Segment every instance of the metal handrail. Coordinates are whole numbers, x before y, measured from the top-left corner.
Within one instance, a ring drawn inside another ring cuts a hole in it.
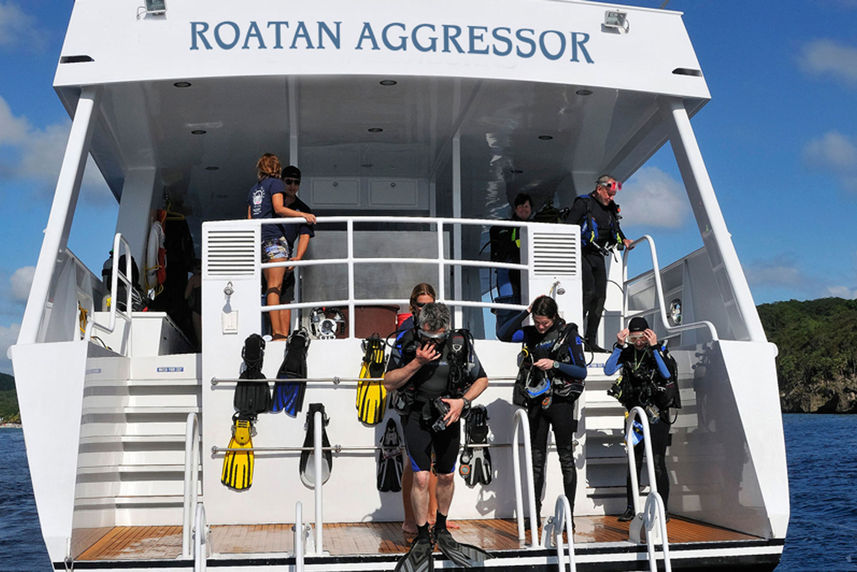
[[[538,536],[536,506],[533,479],[532,458],[529,425],[526,409],[520,408],[515,411],[513,418],[514,427],[512,448],[513,460],[513,470],[515,489],[516,511],[519,541],[525,541],[525,533],[524,512],[520,471],[519,436],[523,427],[524,464],[528,494],[528,505],[530,520],[532,547],[541,547],[541,542]]]
[[[110,294],[111,305],[108,326],[101,325],[92,320],[92,327],[88,327],[85,338],[88,342],[91,337],[93,327],[107,333],[115,332],[117,314],[129,324],[131,323],[132,301],[132,290],[133,286],[129,276],[132,276],[132,258],[130,246],[120,232],[114,235],[113,248],[112,271]],[[118,285],[120,280],[125,285],[126,293],[125,310],[119,310],[118,295]],[[125,269],[124,273],[119,273],[119,261],[123,253],[124,249],[125,261]],[[131,331],[129,327],[127,334],[130,342]]]
[[[632,242],[632,247],[645,240],[649,244],[652,263],[652,271],[655,285],[658,315],[664,328],[667,333],[677,333],[685,331],[703,328],[707,328],[713,341],[719,340],[716,328],[712,322],[705,320],[673,326],[670,325],[666,315],[666,311],[659,265],[655,243],[651,236],[644,235]],[[631,280],[626,280],[623,292],[623,304],[622,313],[623,321],[628,315],[628,290],[627,285]],[[630,248],[626,248],[623,255],[623,266],[627,269],[627,259],[630,252]]]
[[[669,545],[665,519],[660,517],[666,513],[661,494],[654,492],[648,495],[645,505],[643,524],[647,532],[646,537],[648,558],[651,572],[657,572],[657,567],[655,545],[658,536],[660,536],[665,570],[667,572],[671,572],[671,561],[669,551]]]
[[[204,506],[201,502],[196,505],[194,524],[194,548],[193,552],[194,566],[194,572],[205,572],[207,565],[207,526]]]
[[[543,528],[542,537],[542,545],[548,546],[548,538],[552,533],[557,555],[557,571],[565,571],[565,543],[563,539],[563,531],[567,531],[568,539],[570,572],[576,572],[576,566],[573,533],[574,528],[573,523],[573,513],[568,498],[563,494],[559,495],[555,504],[555,514]]]
[[[353,315],[356,307],[371,305],[402,303],[399,299],[354,300],[354,275],[356,264],[437,264],[438,300],[454,307],[492,308],[506,310],[526,310],[526,305],[447,299],[445,279],[448,267],[502,268],[529,271],[530,265],[470,259],[446,258],[443,248],[445,228],[464,225],[477,226],[499,226],[518,227],[527,226],[527,222],[437,217],[413,217],[367,216],[353,217],[336,216],[317,218],[317,224],[334,223],[346,223],[346,258],[261,263],[259,268],[345,264],[347,268],[348,299],[269,305],[262,306],[262,312],[308,308],[321,306],[332,307],[347,307],[349,315]],[[435,225],[438,249],[436,258],[380,258],[376,257],[354,258],[354,224],[387,222]],[[272,219],[249,219],[241,223],[260,227],[269,224],[304,224],[305,220],[299,217]],[[348,322],[348,337],[354,337],[354,320]]]
[[[625,428],[625,441],[632,492],[633,506],[635,516],[629,527],[629,539],[633,542],[642,543],[641,533],[644,527],[646,532],[646,541],[658,542],[666,546],[668,542],[665,526],[666,512],[657,490],[657,486],[651,442],[651,434],[646,412],[640,406],[636,406],[629,412]],[[638,419],[643,429],[643,437],[649,486],[649,496],[654,496],[661,501],[657,505],[657,519],[645,518],[641,509],[638,478],[636,468],[636,455],[632,441],[633,424]],[[665,525],[655,527],[657,521]],[[650,562],[654,552],[650,551]],[[668,556],[667,548],[664,556]]]
[[[192,509],[197,505],[198,497],[198,465],[196,460],[199,456],[201,461],[200,425],[197,414],[192,412],[187,415],[186,425],[185,448],[184,491],[183,516],[182,553],[185,557],[191,557],[191,541],[193,520]]]
[[[314,460],[315,482],[314,493],[316,525],[315,554],[323,554],[323,520],[322,467],[322,445],[323,415],[321,411],[316,411],[314,415],[314,433],[313,437],[314,451]]]
[[[335,376],[333,377],[309,378],[267,379],[269,380],[250,380],[238,378],[227,378],[211,377],[210,382],[211,386],[228,383],[237,383],[249,381],[269,381],[295,383],[297,382],[311,384],[309,383],[329,384],[331,383],[335,385],[346,384],[350,385],[362,382],[382,382],[384,378],[364,378],[342,377]],[[488,377],[489,382],[514,382],[517,378],[513,376]]]
[[[304,566],[304,530],[302,508],[302,502],[297,500],[295,507],[295,515],[294,536],[293,540],[295,561],[295,572],[303,572]]]

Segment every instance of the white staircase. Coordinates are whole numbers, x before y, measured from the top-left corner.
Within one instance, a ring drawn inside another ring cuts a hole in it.
[[[165,356],[150,356],[130,358],[128,379],[88,379],[85,387],[75,502],[75,527],[138,525],[176,525],[182,523],[186,418],[189,412],[200,413],[200,358],[197,353]]]

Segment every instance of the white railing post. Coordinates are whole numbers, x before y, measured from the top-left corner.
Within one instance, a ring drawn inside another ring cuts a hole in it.
[[[193,508],[197,506],[198,496],[198,468],[197,459],[199,455],[200,447],[199,422],[196,413],[190,412],[187,417],[186,426],[185,449],[184,492],[183,517],[182,555],[188,558],[192,556],[191,540],[194,514],[192,512]]]
[[[347,281],[348,301],[348,337],[351,338],[355,337],[356,312],[354,303],[355,293],[355,288],[354,283],[355,279],[354,272],[354,221],[349,218],[346,224],[347,232],[346,231],[347,240],[347,271],[348,277]]]
[[[576,572],[576,566],[573,533],[574,528],[573,521],[573,512],[568,499],[565,495],[559,495],[555,504],[555,513],[549,524],[545,525],[542,536],[542,545],[547,546],[548,532],[552,534],[555,545],[557,557],[557,571],[566,571],[565,562],[565,543],[563,540],[563,530],[567,532],[568,539],[570,572]]]
[[[297,500],[295,508],[295,514],[294,537],[293,541],[294,545],[295,567],[296,572],[303,572],[304,566],[304,530],[302,510],[302,502]]]
[[[194,565],[194,572],[205,572],[207,565],[207,526],[204,506],[203,503],[196,504],[194,532],[194,549],[193,553]]]
[[[538,533],[538,528],[533,478],[532,459],[529,424],[525,408],[520,408],[515,411],[513,419],[514,427],[512,444],[513,466],[513,471],[515,487],[516,509],[519,541],[525,541],[525,535],[524,510],[522,496],[522,486],[520,472],[520,462],[519,445],[520,431],[523,430],[524,460],[524,466],[528,495],[528,506],[530,519],[531,537],[531,546],[540,547],[541,543]]]
[[[644,523],[643,512],[640,501],[639,486],[636,468],[636,456],[632,439],[634,421],[638,419],[643,431],[643,438],[647,472],[649,481],[650,495],[658,495],[651,441],[651,434],[647,416],[644,410],[636,405],[629,413],[625,427],[625,440],[632,491],[633,507],[635,515],[629,527],[629,540],[638,543],[642,542],[642,530]],[[646,526],[647,538],[652,537],[655,542],[666,543],[666,537],[661,537],[661,527]],[[659,514],[661,522],[665,522],[666,514],[661,500],[660,508],[662,512]]]
[[[646,537],[648,557],[651,572],[657,572],[657,567],[655,545],[659,536],[661,541],[665,571],[671,572],[671,563],[669,551],[669,544],[665,520],[666,511],[663,502],[662,498],[659,493],[655,491],[649,494],[646,500],[644,511],[644,525],[647,532]]]
[[[707,328],[713,340],[718,340],[718,335],[714,324],[709,321],[701,321],[673,326],[670,325],[666,315],[666,310],[659,264],[654,240],[648,235],[644,235],[632,242],[632,247],[643,241],[647,242],[650,248],[650,253],[652,261],[652,270],[659,318],[667,333],[676,333],[694,329]],[[624,328],[624,321],[628,314],[628,283],[626,279],[623,289],[623,298],[622,319]],[[623,265],[627,269],[627,260],[630,254],[630,249],[625,249],[623,256]]]
[[[322,494],[323,480],[322,469],[323,455],[322,438],[323,424],[324,420],[321,411],[316,411],[314,415],[314,456],[315,488],[314,492],[315,498],[315,554],[323,554],[323,511]]]

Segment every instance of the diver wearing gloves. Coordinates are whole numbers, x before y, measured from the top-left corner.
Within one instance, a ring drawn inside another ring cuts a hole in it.
[[[629,411],[637,405],[646,411],[649,423],[657,490],[661,496],[666,510],[668,505],[669,481],[665,460],[667,447],[670,441],[670,418],[669,407],[680,407],[676,382],[675,361],[667,354],[665,345],[659,345],[657,336],[643,317],[635,317],[630,320],[628,328],[619,331],[613,351],[603,368],[606,375],[612,375],[621,369],[622,375],[608,392]],[[633,494],[629,471],[626,480],[627,509],[618,519],[621,523],[634,519]],[[641,440],[634,446],[637,476],[641,470],[645,444]]]
[[[471,404],[487,387],[488,379],[473,349],[471,335],[465,330],[451,331],[451,315],[448,307],[441,303],[428,303],[422,309],[417,320],[417,327],[405,333],[391,355],[383,382],[388,390],[398,390],[396,408],[401,412],[401,421],[410,462],[414,472],[414,483],[411,496],[417,527],[417,535],[409,552],[399,561],[396,570],[430,570],[434,541],[448,558],[460,566],[468,567],[489,556],[481,549],[456,542],[447,529],[446,522],[454,490],[455,463],[460,444],[460,417],[466,414]],[[438,479],[437,488],[438,508],[432,538],[428,526],[429,480],[433,451],[435,456],[434,464]]]
[[[556,301],[547,296],[538,296],[529,308],[503,325],[498,333],[498,339],[508,342],[524,342],[519,358],[519,373],[514,387],[513,404],[526,407],[528,415],[532,453],[534,486],[536,493],[537,516],[540,522],[541,498],[545,480],[544,475],[549,429],[552,425],[562,471],[564,492],[573,510],[577,480],[574,457],[574,433],[577,428],[577,421],[574,417],[574,403],[582,392],[587,371],[582,344],[576,324],[566,324],[559,315]],[[520,324],[531,313],[535,324],[519,328]]]

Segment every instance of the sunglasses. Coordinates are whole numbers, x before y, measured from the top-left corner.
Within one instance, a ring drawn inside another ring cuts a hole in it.
[[[287,179],[283,179],[284,184],[287,185],[299,185],[300,183],[300,179],[296,179],[286,178]]]
[[[414,302],[413,305],[418,308],[422,308],[428,303],[424,302]]]

